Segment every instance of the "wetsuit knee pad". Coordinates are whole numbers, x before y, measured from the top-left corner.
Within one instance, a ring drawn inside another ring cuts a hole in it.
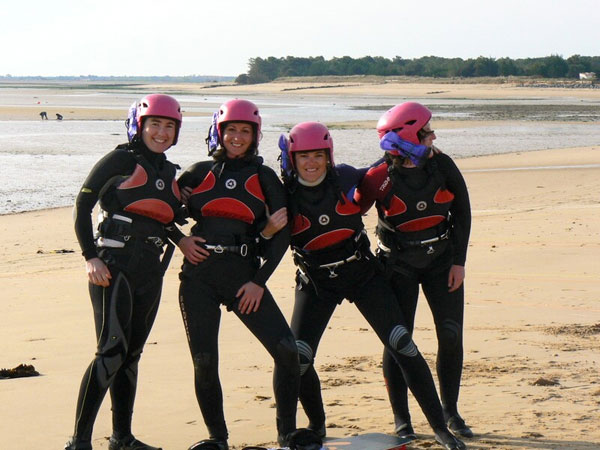
[[[439,341],[444,345],[451,348],[455,348],[461,343],[462,339],[462,327],[455,321],[451,319],[447,319],[442,322],[442,325],[440,331]]]
[[[297,340],[296,343],[298,350],[300,365],[300,374],[301,376],[305,374],[309,367],[313,364],[314,360],[314,353],[312,349],[309,344],[301,340]]]
[[[298,349],[295,341],[291,335],[280,340],[277,346],[277,356],[276,362],[284,367],[296,370],[299,362],[298,357]]]
[[[412,339],[411,335],[405,326],[400,325],[396,325],[392,330],[389,337],[389,343],[393,349],[403,356],[412,357],[416,356],[418,354],[418,350]]]
[[[202,388],[210,388],[217,378],[217,367],[214,361],[214,359],[211,353],[198,353],[193,356],[193,363],[197,380]]]
[[[98,348],[96,355],[97,360],[101,360],[101,363],[97,366],[103,368],[104,376],[108,380],[119,370],[126,360],[127,354],[127,344],[123,336],[111,336],[102,346]]]

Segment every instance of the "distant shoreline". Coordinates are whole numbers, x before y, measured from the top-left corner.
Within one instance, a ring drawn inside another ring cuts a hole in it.
[[[600,89],[600,85],[592,81],[521,76],[475,77],[438,77],[355,75],[347,76],[325,76],[281,77],[269,82],[252,84],[236,84],[233,76],[131,77],[81,77],[59,76],[54,77],[32,76],[14,77],[0,76],[0,88],[9,87],[71,89],[106,89],[110,90],[152,87],[157,85],[170,86],[178,85],[183,86],[188,85],[201,89],[218,88],[223,87],[245,89],[256,87],[274,85],[291,84],[297,87],[285,87],[281,91],[291,91],[295,90],[351,86],[358,84],[367,85],[390,84],[476,85],[512,85],[520,87],[547,88],[563,88]],[[312,83],[316,86],[305,86]]]

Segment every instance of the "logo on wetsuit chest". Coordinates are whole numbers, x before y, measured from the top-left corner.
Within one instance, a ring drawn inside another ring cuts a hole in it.
[[[427,202],[425,201],[419,201],[416,205],[416,209],[419,211],[424,211],[427,207]]]
[[[165,184],[163,180],[159,178],[159,179],[156,180],[155,185],[157,189],[161,191],[164,190],[165,186]]]
[[[235,188],[237,185],[237,184],[236,180],[232,179],[229,179],[225,181],[225,187],[230,190]]]
[[[324,214],[320,216],[318,220],[320,225],[325,225],[329,224],[330,220],[329,216]]]

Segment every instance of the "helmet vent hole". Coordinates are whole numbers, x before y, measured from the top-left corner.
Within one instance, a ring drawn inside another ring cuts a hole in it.
[[[416,122],[416,120],[411,120],[405,123],[407,125],[414,125]]]

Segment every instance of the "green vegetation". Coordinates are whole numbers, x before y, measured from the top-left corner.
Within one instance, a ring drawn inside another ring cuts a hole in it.
[[[248,63],[249,69],[247,73],[239,75],[235,81],[239,84],[249,84],[269,82],[281,77],[335,76],[362,75],[393,76],[416,76],[440,78],[463,77],[490,77],[527,76],[549,78],[565,78],[578,79],[580,72],[593,72],[600,73],[600,57],[574,55],[566,59],[558,55],[552,55],[547,57],[518,59],[502,58],[497,59],[481,56],[475,59],[447,58],[428,56],[415,59],[404,59],[398,56],[393,59],[369,56],[356,59],[347,56],[325,60],[323,56],[313,57],[285,57],[251,58]]]

